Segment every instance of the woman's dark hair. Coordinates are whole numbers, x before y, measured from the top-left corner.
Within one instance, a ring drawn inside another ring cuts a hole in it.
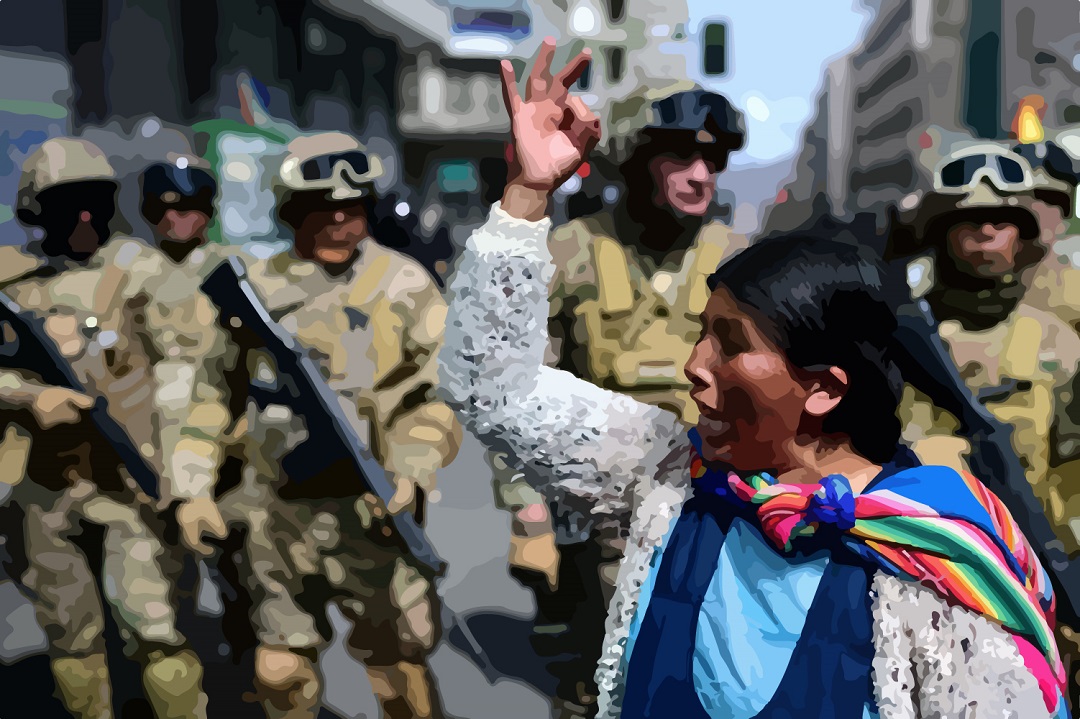
[[[758,325],[764,336],[772,342],[796,369],[818,370],[837,365],[848,374],[849,388],[834,410],[825,417],[823,431],[848,435],[855,450],[872,461],[885,462],[894,458],[902,427],[896,413],[903,389],[903,377],[892,355],[893,337],[898,322],[885,293],[886,269],[872,252],[849,242],[791,234],[760,240],[719,267],[708,281],[711,291],[723,286]]]

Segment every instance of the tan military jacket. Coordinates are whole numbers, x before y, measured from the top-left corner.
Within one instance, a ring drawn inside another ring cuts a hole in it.
[[[697,412],[689,397],[690,385],[682,369],[700,335],[700,316],[709,297],[707,278],[722,261],[747,245],[747,239],[719,223],[709,223],[700,230],[691,247],[674,261],[661,267],[616,239],[610,214],[578,219],[554,230],[549,244],[556,269],[551,291],[551,333],[554,339],[549,359],[568,363],[576,374],[596,384],[630,394],[640,400],[668,408],[690,422],[696,422]],[[570,325],[570,339],[582,350],[579,357],[571,357],[558,338],[562,333],[559,324]]]
[[[17,279],[4,289],[21,307],[47,314],[44,326],[89,393],[106,397],[111,415],[125,428],[135,445],[161,477],[162,505],[179,498],[211,497],[220,461],[220,439],[229,418],[212,373],[228,349],[213,306],[197,289],[198,282],[159,251],[136,239],[122,237],[111,240],[85,266],[73,267],[54,276]],[[7,381],[34,381],[23,373],[11,373]]]
[[[437,381],[437,353],[442,340],[447,307],[435,283],[418,262],[367,239],[355,264],[342,276],[330,277],[318,264],[283,254],[251,264],[248,276],[274,319],[312,353],[329,385],[355,410],[359,427],[370,441],[374,453],[399,486],[392,512],[411,504],[415,487],[431,489],[436,471],[449,463],[457,453],[461,430],[450,409],[434,398],[434,386]],[[267,367],[252,366],[256,377]]]
[[[1004,321],[985,331],[968,331],[957,320],[942,320],[939,331],[968,386],[997,418],[1013,426],[1013,444],[1026,469],[1027,476],[1068,551],[1074,557],[1080,550],[1080,459],[1080,406],[1073,406],[1080,362],[1080,253],[1076,239],[1056,243],[1045,258],[1021,278],[1027,290],[1022,300]],[[904,430],[922,460],[965,466],[970,445],[953,434],[957,428],[953,419],[931,408],[926,400],[909,392],[901,411],[909,426]],[[921,271],[917,271],[916,296],[934,281],[926,260],[922,260]]]

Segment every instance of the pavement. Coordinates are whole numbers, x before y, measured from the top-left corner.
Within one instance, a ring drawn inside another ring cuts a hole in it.
[[[471,638],[449,623],[444,638],[429,660],[446,713],[456,719],[549,719],[554,681],[529,643],[530,622],[536,610],[534,596],[509,575],[507,567],[510,533],[510,515],[494,507],[490,472],[479,441],[467,434],[456,461],[440,473],[437,490],[431,494],[425,529],[435,549],[447,563],[447,570],[438,587],[448,619],[459,623],[466,619]],[[0,687],[18,686],[26,690],[14,696],[34,697],[31,717],[42,719],[66,716],[44,698],[52,691],[45,656],[46,636],[34,619],[32,607],[8,579],[0,581]],[[319,659],[324,677],[324,712],[320,719],[375,719],[382,716],[363,667],[346,653],[342,642],[346,624],[335,607],[328,608],[334,639]],[[210,623],[186,632],[206,661],[207,690],[211,693],[211,718],[240,719],[263,716],[254,706],[240,701],[250,669],[249,662],[226,662],[230,648],[220,635],[220,626]],[[0,707],[0,719],[22,719],[7,691],[6,710]],[[142,707],[121,712],[120,719],[142,717],[146,706],[135,700]],[[211,595],[200,596],[202,607],[212,609],[216,599]],[[488,660],[477,661],[473,641],[482,648]],[[223,658],[220,664],[213,662],[215,652]],[[137,675],[126,669],[134,682]]]

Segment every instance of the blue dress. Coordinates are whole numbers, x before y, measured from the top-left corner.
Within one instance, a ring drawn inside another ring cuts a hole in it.
[[[777,552],[756,527],[751,510],[739,509],[719,497],[704,495],[688,500],[678,521],[655,554],[629,634],[627,688],[621,716],[625,719],[676,717],[691,719],[877,719],[871,668],[874,651],[870,583],[875,569],[851,552],[822,549],[810,554]],[[909,453],[886,465],[874,483],[918,463]]]

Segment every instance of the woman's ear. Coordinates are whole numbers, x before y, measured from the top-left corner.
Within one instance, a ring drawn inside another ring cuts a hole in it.
[[[832,366],[816,380],[806,401],[805,406],[806,412],[812,416],[823,417],[835,408],[846,393],[849,387],[847,374],[842,368]]]

